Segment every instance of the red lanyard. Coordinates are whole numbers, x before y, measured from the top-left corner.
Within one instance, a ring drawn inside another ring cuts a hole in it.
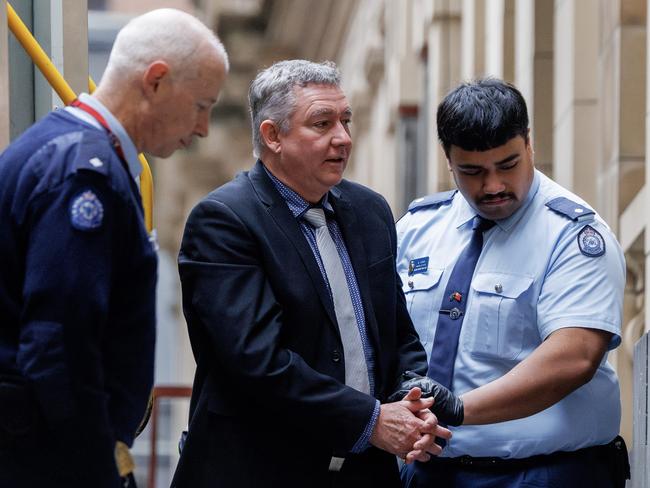
[[[107,131],[111,142],[116,152],[122,161],[128,168],[128,164],[121,145],[117,137],[110,128],[104,117],[92,107],[77,99],[76,99],[70,103],[70,106],[80,109],[86,112],[96,119],[99,124]]]

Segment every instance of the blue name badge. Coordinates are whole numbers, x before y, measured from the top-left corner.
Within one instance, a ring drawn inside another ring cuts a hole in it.
[[[424,273],[428,270],[429,256],[425,257],[414,259],[409,262],[408,274],[411,275]]]

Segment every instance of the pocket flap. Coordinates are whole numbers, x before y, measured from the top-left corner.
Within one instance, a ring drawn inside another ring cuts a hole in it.
[[[511,298],[517,298],[531,286],[533,279],[531,276],[494,272],[480,272],[472,279],[472,288],[480,293],[496,295]]]
[[[411,292],[427,290],[437,285],[443,272],[443,269],[429,268],[426,273],[418,273],[410,276],[406,273],[402,274],[400,277],[403,283],[403,290],[406,295]]]

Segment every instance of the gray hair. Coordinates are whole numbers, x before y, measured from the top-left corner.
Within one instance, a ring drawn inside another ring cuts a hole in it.
[[[340,83],[340,73],[335,63],[328,61],[317,63],[305,60],[290,60],[278,62],[260,72],[252,82],[249,91],[249,105],[252,124],[252,132],[253,152],[254,156],[259,158],[265,146],[260,133],[260,124],[265,120],[270,120],[277,124],[281,133],[285,133],[290,129],[289,121],[295,109],[296,100],[294,91],[295,87],[304,87],[310,84],[328,85],[338,87]]]
[[[229,68],[228,57],[224,47],[213,31],[192,15],[176,9],[164,8],[151,11],[132,19],[119,32],[114,43],[104,75],[108,79],[128,79],[143,74],[149,65],[158,59],[168,63],[172,69],[172,76],[183,78],[192,78],[198,74],[198,61],[204,53],[203,46],[211,46],[222,60],[226,73]]]

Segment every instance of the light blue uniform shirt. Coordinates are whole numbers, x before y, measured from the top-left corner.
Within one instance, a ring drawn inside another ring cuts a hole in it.
[[[126,131],[122,125],[108,109],[97,99],[85,93],[81,93],[78,98],[82,102],[86,104],[95,110],[103,117],[113,133],[117,138],[120,144],[130,172],[135,180],[137,179],[142,171],[142,166],[139,160],[137,149]],[[65,110],[91,125],[101,130],[104,130],[100,123],[90,114],[76,107],[68,106]]]
[[[625,262],[620,246],[604,221],[587,207],[586,203],[536,170],[526,201],[518,211],[485,233],[483,250],[476,267],[469,292],[467,310],[460,334],[452,387],[457,394],[465,393],[501,377],[526,358],[554,331],[567,327],[598,328],[613,333],[609,349],[617,347],[620,342],[622,306],[625,280]],[[570,451],[611,441],[619,433],[620,415],[620,395],[617,377],[605,356],[592,380],[551,407],[527,418],[490,425],[452,427],[453,437],[441,455],[450,458],[458,456],[520,458],[558,451]],[[432,205],[410,211],[397,224],[398,238],[397,269],[402,280],[410,314],[429,358],[431,353],[442,297],[455,262],[472,235],[471,222],[476,213],[459,192],[443,205]],[[578,238],[588,224],[600,234],[605,252],[599,256],[589,255],[589,249],[581,249]],[[545,204],[558,197],[566,197],[570,202],[569,217],[550,209]],[[409,275],[409,262],[427,257],[429,266],[420,265]],[[571,202],[579,203],[574,214]]]

